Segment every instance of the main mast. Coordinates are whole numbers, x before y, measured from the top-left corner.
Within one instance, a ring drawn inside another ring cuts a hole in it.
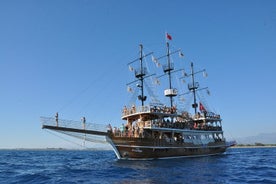
[[[169,97],[170,99],[170,105],[172,109],[173,106],[173,97],[176,96],[177,96],[177,90],[172,88],[171,72],[174,70],[173,63],[171,63],[170,58],[171,52],[170,54],[169,44],[170,43],[166,42],[167,50],[167,55],[166,53],[167,59],[167,65],[164,65],[163,67],[163,71],[168,74],[169,84],[169,89],[166,89],[164,92],[165,96]]]

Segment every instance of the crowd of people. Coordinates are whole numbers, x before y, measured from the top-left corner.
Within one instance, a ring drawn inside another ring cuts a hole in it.
[[[132,105],[132,106],[128,108],[129,107],[125,106],[124,107],[122,111],[123,115],[124,116],[132,114],[139,112],[149,112],[162,113],[173,114],[177,112],[177,110],[176,106],[171,107],[163,106],[144,106],[140,107],[137,109],[135,105]]]

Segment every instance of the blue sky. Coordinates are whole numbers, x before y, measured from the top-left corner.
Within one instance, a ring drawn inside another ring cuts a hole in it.
[[[275,109],[276,79],[274,74],[276,66],[276,2],[271,0],[229,1],[212,0],[208,1],[147,1],[143,0],[135,1],[76,0],[42,1],[2,0],[0,4],[0,115],[1,119],[0,140],[0,148],[71,147],[68,143],[41,129],[40,116],[53,116],[59,110],[60,118],[78,120],[84,115],[89,122],[120,124],[121,109],[129,100],[130,96],[126,90],[126,83],[132,80],[131,75],[126,64],[137,57],[140,42],[144,44],[145,52],[156,51],[157,56],[165,52],[165,32],[169,32],[173,38],[171,45],[175,48],[181,48],[186,57],[176,65],[189,69],[189,63],[193,60],[197,69],[205,68],[210,76],[203,82],[210,87],[211,96],[206,98],[210,105],[222,115],[225,135],[232,138],[267,133],[276,132],[276,123],[273,117]]]

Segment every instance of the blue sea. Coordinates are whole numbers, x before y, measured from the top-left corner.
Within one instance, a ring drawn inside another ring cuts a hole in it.
[[[132,183],[154,183],[158,184],[167,183],[253,183],[276,183],[276,148],[237,148],[230,149],[224,154],[215,156],[191,158],[186,158],[166,160],[138,161],[123,161],[117,160],[113,151],[79,151],[57,150],[0,150],[0,183],[33,183],[37,184],[42,183],[101,183],[123,183],[127,184]]]

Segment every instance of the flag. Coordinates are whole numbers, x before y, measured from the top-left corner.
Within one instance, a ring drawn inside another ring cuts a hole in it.
[[[156,63],[158,62],[157,58],[155,58],[152,54],[152,60],[155,64]]]
[[[202,112],[207,112],[205,108],[201,102],[199,104],[199,110]]]
[[[204,78],[208,77],[208,73],[205,71],[203,71],[203,77],[206,77]]]
[[[129,70],[132,71],[134,70],[133,67],[132,68],[129,64]]]
[[[132,88],[128,86],[127,89],[128,92],[132,93],[133,92]]]
[[[182,58],[184,57],[184,55],[180,50],[179,52],[179,57]]]
[[[160,85],[160,79],[159,81],[156,77],[155,80],[156,81],[154,81],[156,85]]]
[[[184,71],[183,70],[183,75],[184,77],[188,77],[188,74]]]
[[[166,37],[168,40],[172,40],[172,36],[167,33],[166,32]]]

